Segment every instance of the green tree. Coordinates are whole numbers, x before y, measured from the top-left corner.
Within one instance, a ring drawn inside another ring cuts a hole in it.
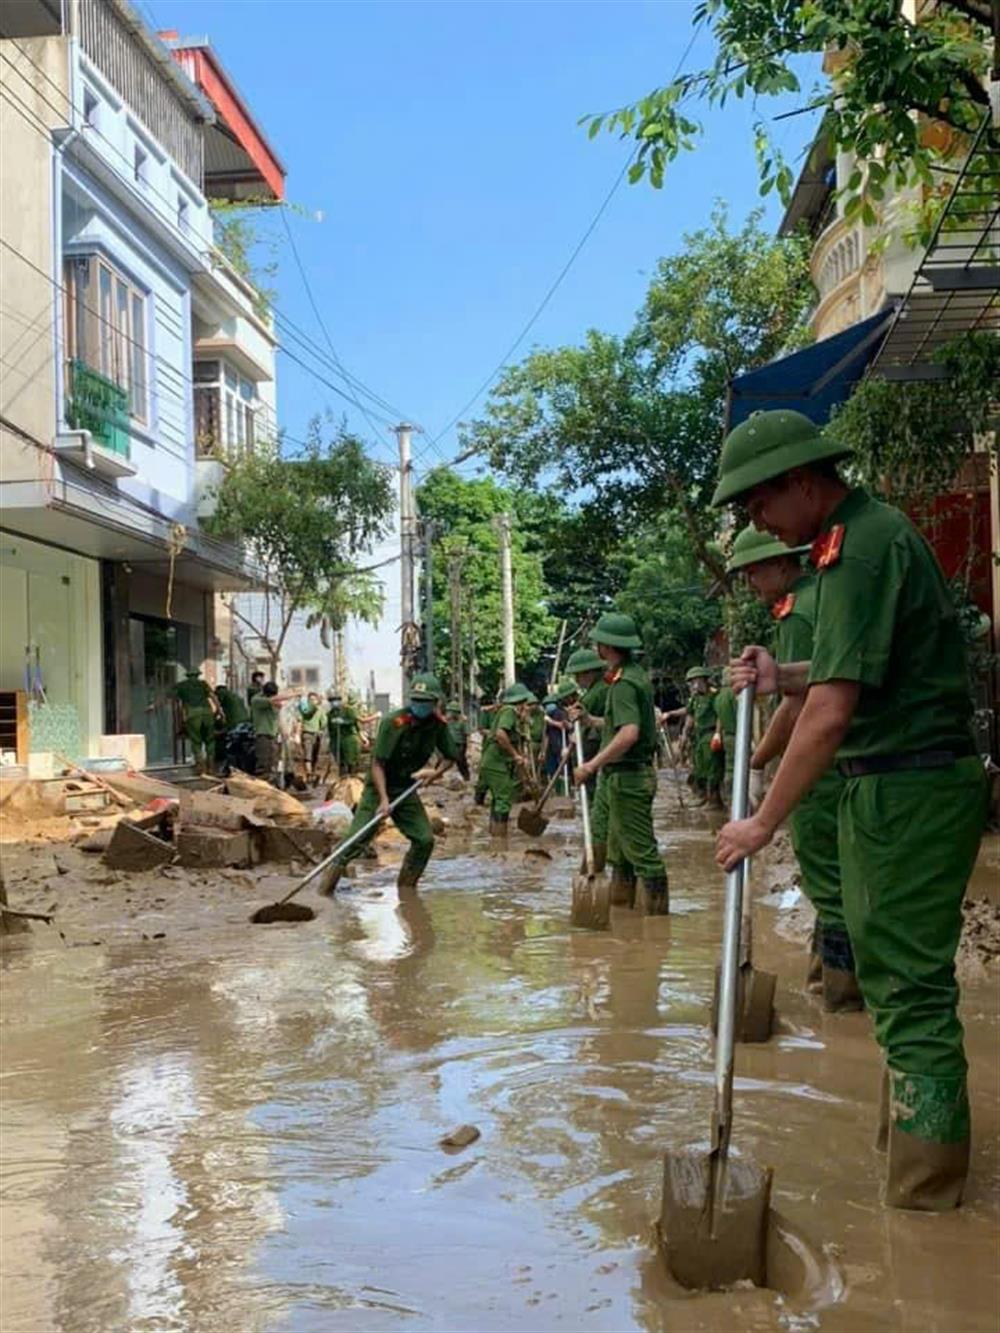
[[[305,447],[295,458],[282,456],[279,445],[258,448],[251,454],[230,461],[215,494],[216,510],[205,527],[244,545],[250,559],[258,566],[267,595],[257,600],[261,609],[254,619],[244,602],[232,603],[233,614],[265,645],[275,673],[294,613],[303,609],[327,615],[372,614],[371,590],[354,561],[384,534],[395,502],[391,470],[368,457],[360,440],[339,426],[324,440],[322,422],[317,416],[309,425]]]
[[[503,664],[499,543],[493,517],[505,511],[513,513],[512,550],[515,614],[515,655],[520,668],[533,667],[543,649],[552,642],[554,623],[546,604],[547,594],[542,559],[533,536],[519,521],[518,496],[490,479],[466,479],[443,467],[430,473],[418,489],[416,499],[421,518],[437,524],[433,583],[435,650],[442,674],[448,679],[451,649],[448,556],[460,554],[463,607],[462,628],[467,637],[461,656],[467,666],[473,639],[481,686],[487,693],[495,690],[501,681]],[[449,688],[456,689],[458,683],[449,679]]]
[[[898,0],[704,0],[695,8],[694,25],[710,27],[717,48],[714,62],[705,68],[687,70],[638,101],[609,112],[583,117],[592,138],[603,129],[634,142],[635,159],[629,171],[633,183],[647,176],[655,188],[662,186],[667,164],[698,141],[702,129],[688,114],[693,101],[723,107],[727,99],[795,94],[801,91],[799,71],[803,55],[826,55],[834,78],[808,94],[808,106],[825,108],[824,131],[833,147],[854,153],[860,165],[848,184],[847,219],[859,214],[872,226],[887,185],[933,184],[933,168],[953,146],[924,131],[928,117],[966,136],[990,113],[985,77],[989,67],[995,0],[941,0],[925,7],[918,22],[911,22]],[[763,193],[776,187],[786,198],[793,183],[792,172],[759,123],[754,140]]]
[[[694,551],[717,580],[724,572],[713,545],[719,519],[708,507],[725,426],[728,378],[757,366],[807,339],[806,316],[814,296],[803,242],[769,237],[755,212],[739,231],[730,231],[724,209],[719,206],[709,227],[686,237],[683,251],[660,262],[634,326],[623,336],[590,331],[581,346],[539,350],[506,371],[492,393],[482,417],[462,429],[463,445],[485,455],[493,467],[520,485],[557,494],[585,520],[588,540],[577,541],[581,549],[599,552],[632,535],[668,505],[683,517]]]

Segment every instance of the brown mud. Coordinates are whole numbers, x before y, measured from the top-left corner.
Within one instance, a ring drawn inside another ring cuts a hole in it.
[[[645,1330],[655,1333],[740,1329],[867,1333],[994,1333],[1000,1297],[996,1259],[998,1212],[998,971],[979,944],[963,991],[976,1133],[966,1205],[945,1218],[886,1212],[878,1201],[881,1160],[873,1150],[880,1061],[864,1014],[826,1015],[803,987],[809,920],[763,862],[756,880],[755,963],[779,974],[776,1033],[769,1043],[737,1048],[734,1148],[773,1168],[777,1289],[687,1294],[668,1278],[655,1246],[664,1154],[705,1143],[712,1101],[711,1001],[723,883],[712,862],[712,817],[678,809],[670,774],[663,774],[657,824],[670,866],[672,916],[644,925],[617,909],[607,932],[570,929],[570,886],[580,858],[571,822],[554,820],[543,843],[553,858],[525,857],[525,840],[515,833],[504,851],[488,844],[485,814],[446,797],[448,828],[418,894],[399,901],[393,883],[403,847],[389,838],[341,889],[308,925],[249,927],[247,912],[291,887],[295,868],[118,875],[76,848],[47,841],[4,844],[2,869],[13,906],[56,913],[57,930],[36,922],[1,951],[3,1084],[1,1233],[3,1333],[189,1330],[193,1333],[324,1333],[328,1330]],[[999,857],[995,839],[986,846],[971,896],[996,906]],[[482,1136],[451,1156],[439,1144],[451,1129],[471,1123]]]

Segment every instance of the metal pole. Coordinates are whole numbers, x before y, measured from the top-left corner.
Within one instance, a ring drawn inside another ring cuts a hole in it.
[[[433,541],[437,531],[437,526],[433,521],[425,520],[422,525],[423,555],[424,610],[423,619],[424,657],[425,669],[432,673],[435,669],[433,598]]]
[[[408,700],[410,681],[413,673],[412,640],[414,625],[413,537],[412,465],[411,455],[412,425],[402,422],[395,428],[399,451],[400,491],[401,598],[401,637],[402,696],[404,703]]]
[[[562,619],[559,637],[554,660],[550,682],[550,690],[553,690],[558,680],[567,628],[567,619]]]
[[[500,542],[502,607],[502,633],[504,664],[504,686],[514,685],[516,672],[514,641],[514,615],[512,569],[511,564],[511,520],[508,512],[496,516],[495,523]]]
[[[460,705],[464,707],[465,690],[462,675],[461,609],[461,571],[463,556],[457,553],[451,553],[448,568],[450,615],[450,689],[458,700]]]

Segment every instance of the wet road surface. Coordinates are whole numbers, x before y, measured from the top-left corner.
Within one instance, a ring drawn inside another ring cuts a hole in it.
[[[767,1046],[738,1048],[734,1146],[775,1167],[775,1205],[810,1243],[825,1279],[803,1300],[755,1290],[688,1296],[665,1278],[651,1246],[663,1150],[705,1140],[711,1104],[711,1043],[706,1023],[718,939],[721,880],[712,863],[708,820],[660,812],[675,911],[656,939],[624,915],[610,934],[569,930],[570,824],[553,824],[544,842],[553,860],[526,856],[519,836],[504,856],[451,834],[417,898],[398,903],[390,867],[366,872],[310,926],[249,927],[241,918],[149,943],[70,949],[43,942],[3,953],[2,1325],[5,1333],[90,1333],[423,1330],[877,1330],[990,1333],[997,1328],[997,1011],[995,986],[965,991],[977,1139],[967,1206],[945,1218],[886,1213],[878,1202],[880,1160],[871,1147],[879,1066],[865,1016],[826,1017],[802,991],[803,951],[772,932],[773,910],[758,908],[757,965],[778,971],[781,1031]],[[463,1151],[443,1151],[439,1136],[467,1121],[483,1136]]]

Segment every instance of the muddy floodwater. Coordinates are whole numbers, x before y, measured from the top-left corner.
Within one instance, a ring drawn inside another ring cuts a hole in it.
[[[392,866],[367,869],[308,926],[249,927],[246,913],[268,897],[246,888],[194,914],[171,908],[169,881],[143,929],[59,938],[43,925],[2,957],[2,1327],[5,1333],[90,1333],[423,1330],[844,1330],[994,1333],[998,1318],[997,987],[984,977],[964,990],[976,1130],[967,1204],[945,1218],[887,1212],[879,1204],[880,1161],[872,1146],[879,1064],[865,1015],[827,1017],[802,989],[803,946],[776,929],[777,908],[759,907],[756,964],[778,972],[781,1030],[766,1046],[738,1048],[734,1148],[774,1167],[774,1203],[809,1249],[814,1281],[798,1296],[743,1289],[709,1296],[684,1294],[665,1277],[651,1243],[664,1151],[705,1140],[711,1107],[711,1039],[706,1025],[720,928],[721,880],[712,863],[709,819],[672,810],[664,792],[657,821],[669,861],[674,914],[655,937],[625,915],[601,935],[569,929],[572,824],[554,823],[542,843],[552,857],[528,856],[518,834],[506,854],[491,853],[482,832],[448,834],[417,898],[398,902]],[[467,1122],[482,1136],[461,1151],[441,1148],[440,1136]]]

